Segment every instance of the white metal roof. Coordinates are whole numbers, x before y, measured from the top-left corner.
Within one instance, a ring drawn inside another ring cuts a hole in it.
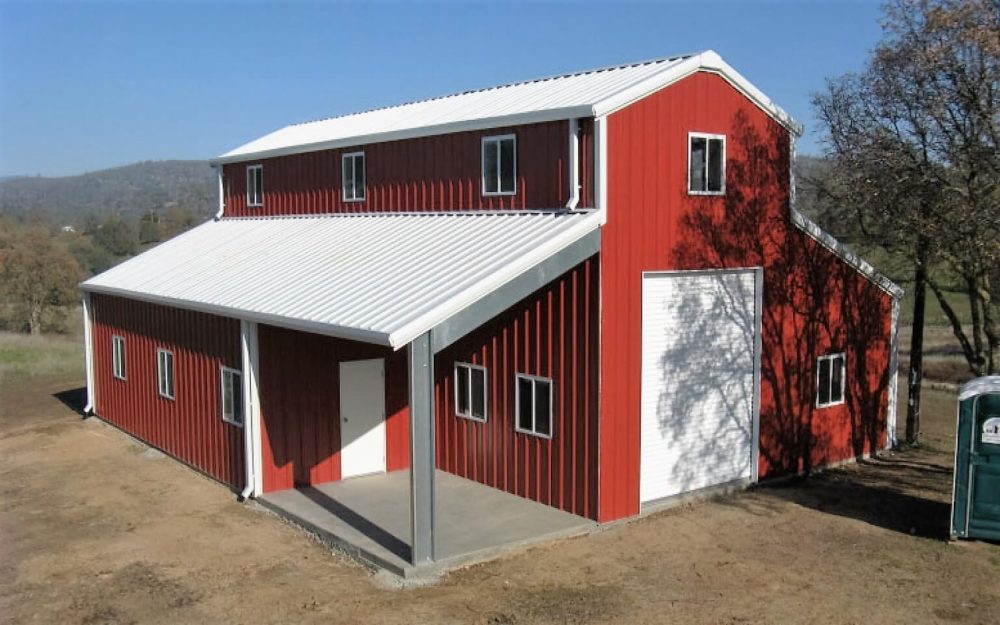
[[[600,226],[599,212],[552,212],[385,214],[320,215],[278,218],[229,218],[208,222],[84,282],[81,286],[86,291],[122,296],[221,315],[387,345],[398,348]]]
[[[705,52],[576,73],[472,91],[285,127],[219,156],[212,163],[236,162],[251,159],[469,130],[574,118],[602,116],[621,108],[696,71],[709,71],[721,75],[758,105],[794,132],[800,133],[802,129],[788,115],[715,53],[710,50]]]
[[[993,376],[987,376],[974,379],[967,382],[959,388],[958,400],[962,401],[976,395],[1000,393],[1000,376],[995,375]]]

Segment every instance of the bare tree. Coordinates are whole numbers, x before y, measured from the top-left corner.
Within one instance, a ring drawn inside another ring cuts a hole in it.
[[[895,0],[884,6],[884,38],[873,52],[864,71],[829,80],[825,91],[814,96],[814,104],[825,126],[828,152],[832,165],[825,189],[838,204],[851,210],[861,237],[890,251],[909,255],[914,267],[914,308],[909,378],[906,440],[914,444],[919,437],[924,311],[928,286],[949,319],[973,374],[996,373],[1000,343],[996,321],[998,310],[996,268],[1000,259],[1000,156],[1000,5],[994,0]],[[952,274],[968,294],[972,325],[967,330],[945,296],[939,275]]]

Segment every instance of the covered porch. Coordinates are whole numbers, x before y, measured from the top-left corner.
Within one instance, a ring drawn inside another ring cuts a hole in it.
[[[407,578],[417,575],[432,575],[444,570],[473,563],[500,553],[544,541],[585,533],[597,526],[593,521],[438,470],[434,474],[435,542],[432,564],[414,567],[411,540],[410,473],[403,470],[290,489],[264,495],[257,500],[272,511],[315,534],[325,543],[364,562]]]

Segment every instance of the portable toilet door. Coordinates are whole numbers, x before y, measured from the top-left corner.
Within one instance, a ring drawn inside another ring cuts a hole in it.
[[[962,386],[959,392],[951,526],[951,535],[955,537],[1000,540],[1000,376],[990,376],[973,380]]]

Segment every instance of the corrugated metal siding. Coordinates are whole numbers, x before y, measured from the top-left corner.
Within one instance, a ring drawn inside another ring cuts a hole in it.
[[[232,319],[95,294],[91,298],[93,313],[95,382],[97,398],[96,413],[103,419],[224,483],[236,488],[244,486],[243,429],[221,421],[220,409],[220,365],[241,370],[239,321]],[[159,397],[156,370],[156,350],[161,347],[174,351],[175,400]],[[126,346],[126,381],[118,380],[112,376],[112,335],[124,336]]]
[[[889,297],[788,223],[789,135],[782,127],[720,77],[700,72],[609,116],[608,222],[602,233],[602,304],[600,520],[605,521],[637,514],[639,501],[641,318],[641,271],[764,265],[764,298],[761,409],[761,476],[801,470],[860,454],[884,438],[887,386]],[[690,131],[727,134],[727,194],[722,198],[686,195],[687,135]],[[846,350],[855,385],[849,390],[850,401],[838,408],[814,409],[815,357],[831,349]]]
[[[434,363],[437,467],[460,476],[588,518],[596,517],[597,471],[597,403],[599,263],[596,256],[568,272],[438,355]],[[515,431],[514,380],[516,372],[551,377],[554,381],[553,436],[550,440]],[[454,415],[453,369],[455,361],[476,363],[488,368],[488,421],[483,424]]]
[[[386,464],[389,471],[407,468],[409,464],[409,424],[407,359],[405,350],[394,352],[384,347],[259,325],[258,332],[260,367],[260,390],[262,431],[263,491],[268,492],[341,479],[340,441],[339,363],[343,361],[376,358],[386,358]]]
[[[568,197],[566,158],[568,122],[559,121],[478,132],[466,132],[298,154],[224,166],[225,215],[230,217],[330,213],[395,212],[408,211],[549,208],[564,206]],[[481,137],[514,133],[517,137],[517,194],[509,196],[483,196],[481,188]],[[365,152],[366,196],[364,201],[343,202],[342,179],[342,154],[359,151]],[[263,165],[264,202],[262,207],[246,207],[246,166],[258,163]]]
[[[329,215],[291,218],[230,219],[208,222],[84,282],[83,289],[192,307],[202,311],[398,347],[403,345],[486,294],[599,227],[600,217],[596,212],[562,213]]]

